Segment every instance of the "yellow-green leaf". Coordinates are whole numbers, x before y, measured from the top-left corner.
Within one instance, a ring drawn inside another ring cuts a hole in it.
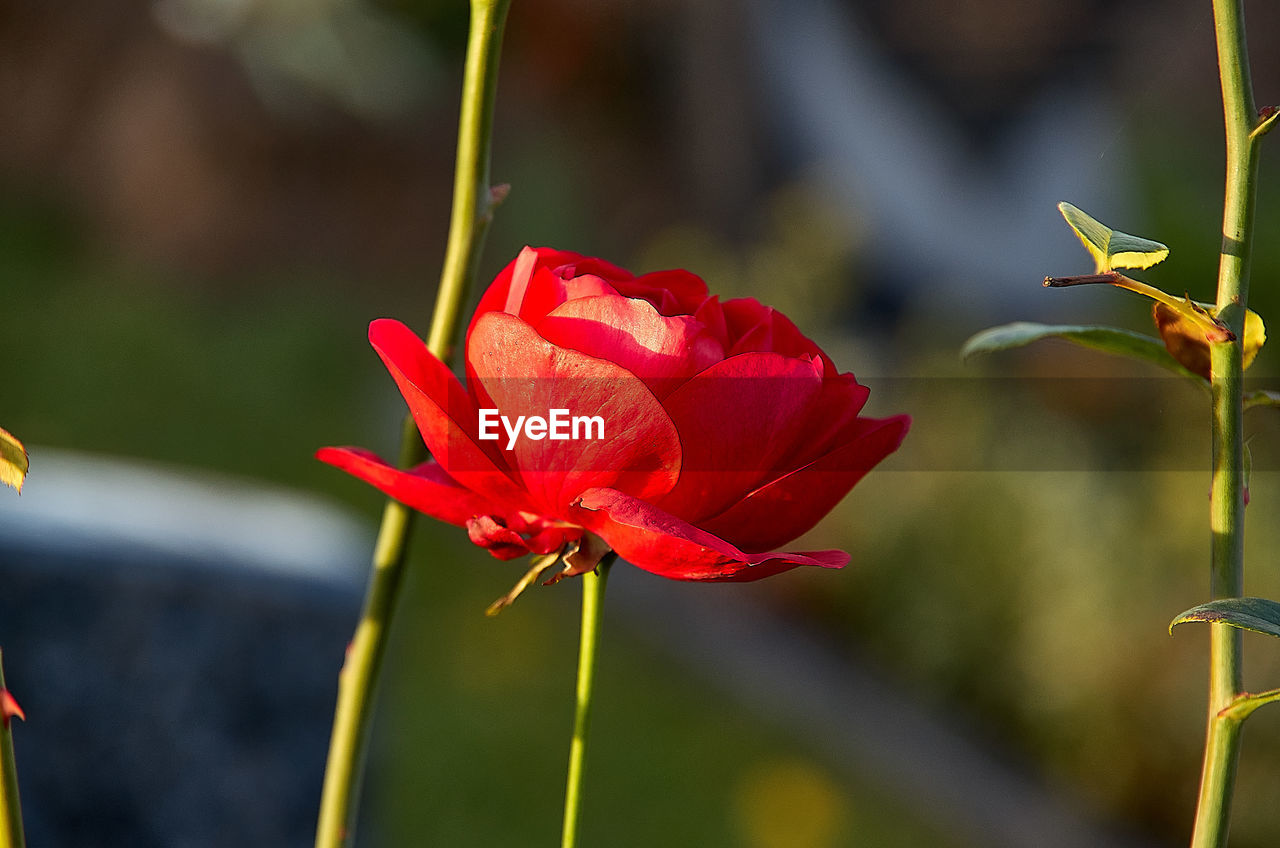
[[[1251,309],[1247,309],[1243,329],[1243,368],[1247,368],[1251,365],[1260,349],[1266,341],[1265,325],[1261,317]]]
[[[1243,401],[1245,410],[1261,407],[1280,407],[1280,392],[1265,390],[1245,391]]]
[[[20,491],[29,467],[28,457],[25,449],[21,442],[7,431],[0,427],[0,482]]]
[[[1162,261],[1169,255],[1169,248],[1162,243],[1114,230],[1098,221],[1070,203],[1062,202],[1058,204],[1059,210],[1095,261],[1096,273],[1103,274],[1118,268],[1146,269]]]

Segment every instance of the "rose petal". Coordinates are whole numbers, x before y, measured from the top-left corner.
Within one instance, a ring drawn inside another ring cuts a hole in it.
[[[720,342],[721,346],[727,350],[729,344],[728,329],[723,307],[718,297],[713,296],[706,299],[695,311],[694,317],[706,327],[708,332]]]
[[[826,374],[836,374],[834,365],[815,343],[807,337],[784,315],[771,307],[764,306],[752,298],[739,298],[723,302],[723,309],[731,342],[728,355],[752,351],[771,351],[793,357],[807,356],[822,360]]]
[[[506,311],[533,323],[570,297],[576,297],[617,292],[609,281],[630,280],[633,275],[604,261],[572,252],[541,248],[525,247],[518,256],[501,271],[484,294],[468,327],[467,336],[468,340],[476,323],[483,314],[493,311]]]
[[[663,316],[692,315],[708,297],[707,286],[701,278],[690,272],[682,269],[672,269],[644,274],[629,280],[615,282],[615,288],[625,296],[642,298],[651,303]]]
[[[469,368],[476,376],[475,389],[480,402],[516,423],[519,416],[537,416],[547,419],[553,409],[567,410],[567,416],[601,417],[604,438],[534,439],[521,433],[505,456],[529,493],[537,513],[562,517],[570,504],[584,489],[607,485],[646,499],[660,497],[672,489],[679,475],[681,452],[679,435],[663,407],[641,380],[618,365],[549,343],[524,321],[505,313],[490,312],[477,321],[467,353]],[[501,440],[504,450],[510,441],[504,431]]]
[[[748,581],[764,578],[803,565],[838,568],[848,563],[850,557],[842,551],[746,553],[724,540],[684,521],[647,502],[611,489],[591,489],[582,494],[575,506],[579,522],[605,540],[623,558],[640,568],[671,579],[706,581]]]
[[[517,504],[524,500],[497,456],[483,448],[473,435],[478,432],[476,407],[457,378],[429,352],[425,344],[406,326],[394,319],[378,319],[371,324],[369,334],[370,341],[397,383],[428,449],[449,475],[463,486],[489,499],[504,503]]]
[[[761,487],[717,516],[701,521],[700,525],[749,551],[767,550],[788,543],[809,530],[836,505],[867,472],[901,445],[910,424],[909,416],[898,416],[886,419],[858,419],[843,436],[847,442],[807,465]]]
[[[352,447],[331,447],[320,449],[316,454],[316,458],[351,474],[404,504],[440,520],[462,527],[475,516],[497,512],[506,512],[510,506],[496,504],[462,486],[450,477],[438,463],[429,461],[408,470],[398,469],[368,450]]]
[[[614,295],[579,298],[562,304],[535,325],[539,334],[551,343],[615,363],[640,378],[660,399],[690,377],[724,358],[724,348],[699,321],[689,316],[665,317],[645,300]]]
[[[517,533],[493,516],[481,515],[468,520],[466,524],[469,539],[472,543],[484,548],[492,555],[501,560],[510,560],[527,554],[531,551],[525,540]]]
[[[869,388],[858,383],[852,374],[843,374],[824,378],[821,395],[815,403],[809,416],[810,425],[805,438],[796,443],[795,449],[782,460],[779,467],[788,470],[799,468],[847,442],[845,435],[854,424],[870,393]]]
[[[765,352],[752,352],[724,359],[687,381],[663,401],[680,435],[683,447],[683,462],[679,483],[659,504],[667,511],[693,521],[722,512],[763,482],[781,473],[780,461],[808,438],[813,406],[821,397],[823,382],[816,363]]]

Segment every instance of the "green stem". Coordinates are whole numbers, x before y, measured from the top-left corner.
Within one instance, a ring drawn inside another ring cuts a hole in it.
[[[409,508],[391,499],[385,506],[373,556],[371,573],[362,612],[339,677],[338,696],[322,794],[315,845],[319,848],[335,848],[353,843],[357,808],[374,702],[389,630],[401,587],[413,513]],[[460,118],[454,194],[447,248],[428,341],[430,352],[445,363],[451,359],[463,306],[475,277],[478,259],[497,198],[490,190],[488,164],[502,33],[511,0],[472,0]],[[423,442],[411,418],[405,419],[399,465],[405,468],[419,463],[427,457]]]
[[[4,711],[0,709],[0,848],[22,848],[25,844],[17,775],[12,740],[11,719]],[[2,658],[0,656],[0,692],[5,689]]]
[[[587,736],[589,728],[592,700],[596,650],[600,625],[601,609],[609,569],[616,556],[611,553],[604,558],[594,571],[582,575],[583,593],[580,644],[573,736],[571,744],[566,789],[561,848],[574,848],[577,843],[577,833],[580,816],[580,800]]]
[[[1213,598],[1241,596],[1243,588],[1244,496],[1242,356],[1241,343],[1248,291],[1258,159],[1255,110],[1249,72],[1241,0],[1213,0],[1213,5],[1224,110],[1227,154],[1222,246],[1219,269],[1217,301],[1218,315],[1238,340],[1211,344],[1213,478],[1211,493],[1211,594]],[[1192,843],[1193,848],[1219,848],[1226,844],[1243,719],[1227,710],[1242,692],[1241,631],[1224,624],[1212,624],[1208,716],[1203,770]]]

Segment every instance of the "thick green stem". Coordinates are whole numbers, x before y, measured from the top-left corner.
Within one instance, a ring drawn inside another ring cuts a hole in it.
[[[315,843],[318,848],[334,848],[351,844],[375,696],[391,622],[402,581],[413,512],[402,504],[390,499],[385,506],[373,556],[372,568],[361,617],[342,668]],[[490,140],[502,35],[510,0],[472,0],[460,119],[453,205],[446,254],[428,341],[429,350],[443,362],[451,359],[463,306],[475,277],[478,259],[494,205],[489,183]],[[411,418],[406,418],[402,434],[401,468],[417,464],[425,458],[424,444]]]
[[[1259,138],[1253,134],[1257,121],[1250,80],[1241,0],[1214,0],[1213,5],[1225,121],[1227,157],[1222,240],[1217,297],[1218,317],[1242,340],[1250,271]],[[1241,596],[1243,590],[1244,496],[1242,349],[1239,341],[1211,344],[1213,476],[1211,494],[1212,555],[1211,560],[1211,593],[1213,598]],[[1224,624],[1212,624],[1208,716],[1204,763],[1192,843],[1193,848],[1225,847],[1243,720],[1227,710],[1242,691],[1241,631]]]
[[[11,717],[6,709],[0,706],[0,848],[23,848],[25,843],[17,774],[12,741],[11,724]],[[5,691],[2,657],[0,657],[0,692]]]
[[[580,815],[580,800],[587,739],[591,711],[596,653],[601,617],[601,608],[609,569],[615,555],[610,553],[594,570],[582,576],[583,588],[582,615],[573,736],[571,745],[566,788],[561,848],[574,848],[577,843],[577,832]]]

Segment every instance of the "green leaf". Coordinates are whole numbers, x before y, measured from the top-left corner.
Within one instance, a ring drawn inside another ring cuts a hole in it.
[[[1145,269],[1163,261],[1169,254],[1169,248],[1162,243],[1114,230],[1098,221],[1070,203],[1062,202],[1057,205],[1060,212],[1095,260],[1097,274],[1108,273],[1116,268],[1130,268]]]
[[[1257,407],[1280,407],[1280,392],[1265,390],[1258,390],[1254,391],[1245,392],[1243,401],[1245,410]]]
[[[1218,599],[1192,608],[1178,615],[1169,625],[1170,633],[1174,626],[1186,622],[1198,621],[1227,624],[1231,626],[1264,634],[1280,637],[1280,603],[1262,598],[1246,597]]]
[[[1089,348],[1111,354],[1124,356],[1153,363],[1199,383],[1203,382],[1199,377],[1186,369],[1173,358],[1159,339],[1119,328],[1093,325],[1049,325],[1027,322],[1017,322],[987,329],[971,337],[961,349],[961,358],[966,359],[975,354],[988,353],[1020,347],[1042,339],[1059,338]]]
[[[29,467],[28,456],[24,447],[21,442],[7,431],[0,427],[0,482],[16,489],[20,494],[22,485]]]

